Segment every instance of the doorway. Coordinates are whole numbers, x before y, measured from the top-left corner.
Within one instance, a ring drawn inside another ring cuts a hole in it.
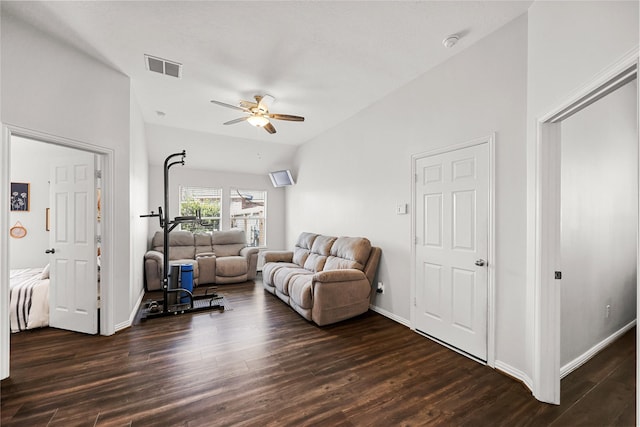
[[[111,243],[113,239],[113,230],[112,191],[114,179],[113,170],[114,151],[110,149],[106,149],[82,142],[5,124],[3,128],[0,163],[0,182],[0,196],[8,200],[11,177],[11,139],[17,137],[29,139],[50,145],[78,150],[100,157],[102,166],[101,177],[101,199],[102,205],[100,226],[101,242],[101,262],[100,281],[101,285],[99,329],[101,334],[106,335],[112,334],[114,329],[113,318],[113,290],[111,284],[113,273],[112,268],[113,250]],[[0,302],[8,308],[9,304],[9,239],[8,235],[0,235],[0,283]],[[6,318],[0,324],[5,325],[0,332],[1,355],[0,377],[5,378],[9,376],[10,334]],[[6,209],[0,209],[0,226],[5,229],[9,229],[10,213],[8,203]],[[41,215],[43,224],[45,220],[45,211]]]
[[[561,378],[566,376],[635,325],[636,313],[638,190],[637,80],[635,79],[561,122],[561,238],[560,245],[562,272],[561,299],[561,339],[560,354]]]
[[[17,269],[40,269],[49,272],[49,281],[41,284],[46,290],[50,304],[42,306],[42,312],[29,302],[30,310],[21,310],[30,318],[42,319],[36,325],[47,324],[52,327],[93,334],[98,333],[98,310],[99,280],[97,268],[99,259],[97,255],[99,244],[94,236],[99,236],[99,218],[96,200],[99,187],[99,179],[95,171],[99,169],[100,156],[89,152],[38,141],[14,135],[11,140],[11,182],[22,182],[28,189],[28,210],[10,211],[10,223],[20,223],[28,231],[24,238],[11,238],[9,244],[9,267],[12,273]]]
[[[550,403],[560,404],[560,366],[561,336],[560,331],[561,309],[561,281],[563,276],[561,250],[561,161],[562,121],[637,78],[638,51],[625,58],[598,77],[575,96],[565,102],[538,121],[538,125],[535,169],[533,173],[536,189],[536,201],[534,219],[536,249],[531,253],[532,268],[533,323],[534,332],[533,341],[534,358],[533,371],[534,396],[539,400]],[[638,156],[634,160],[637,168]]]

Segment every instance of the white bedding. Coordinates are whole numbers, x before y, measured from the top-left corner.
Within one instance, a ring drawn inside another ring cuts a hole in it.
[[[30,329],[48,326],[49,322],[49,279],[41,279],[43,268],[30,268],[22,269],[10,270],[10,322],[11,332],[17,332]]]

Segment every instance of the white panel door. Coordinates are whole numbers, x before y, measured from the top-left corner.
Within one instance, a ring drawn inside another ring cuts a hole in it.
[[[55,160],[51,169],[50,194],[50,253],[50,326],[63,329],[92,334],[97,334],[97,296],[98,290],[96,248],[96,226],[97,218],[95,170],[95,155],[78,151],[63,160]]]
[[[488,142],[473,146],[422,158],[416,161],[416,260],[415,283],[416,329],[482,360],[487,361],[488,274],[487,270],[489,210],[489,151]]]

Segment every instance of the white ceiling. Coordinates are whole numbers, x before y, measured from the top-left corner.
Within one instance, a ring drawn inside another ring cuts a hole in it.
[[[12,14],[84,51],[129,76],[146,123],[215,135],[216,141],[228,137],[236,143],[240,141],[297,145],[308,141],[349,118],[526,11],[532,1],[208,1],[94,1],[2,2],[3,13]],[[245,123],[223,126],[223,122],[242,116],[241,112],[211,104],[211,98],[232,104],[267,92],[276,98],[270,111],[305,116],[305,123],[273,121],[278,131],[273,135]],[[150,72],[145,68],[144,53],[183,63],[183,77],[178,79]],[[443,48],[442,39],[453,33],[462,34],[460,42],[452,49]],[[161,118],[156,111],[166,113]]]

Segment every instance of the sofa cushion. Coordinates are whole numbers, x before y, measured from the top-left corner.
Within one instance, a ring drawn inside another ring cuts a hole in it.
[[[296,264],[283,262],[269,262],[264,264],[262,269],[262,273],[263,283],[269,286],[274,286],[274,278],[275,272],[282,268],[287,267],[298,267]]]
[[[211,237],[212,249],[217,257],[221,257],[236,256],[240,255],[240,250],[247,246],[246,241],[245,232],[242,230],[237,230],[221,231],[214,231]]]
[[[300,267],[304,267],[304,266],[313,244],[318,235],[313,233],[302,232],[299,236],[294,248],[293,253],[293,257],[292,262]]]
[[[211,240],[212,245],[240,244],[244,244],[246,247],[246,238],[244,230],[234,229],[235,230],[223,231],[216,231],[212,233]]]
[[[354,268],[362,271],[371,251],[371,244],[368,239],[359,237],[339,237],[334,243],[331,248],[331,255],[326,262],[323,270],[343,269],[348,268]]]
[[[240,254],[240,250],[247,245],[244,243],[238,243],[236,244],[228,244],[218,245],[214,244],[212,247],[213,251],[217,257],[222,257],[237,256]]]
[[[188,231],[173,231],[169,236],[170,256],[170,260],[186,259],[191,258],[195,258],[195,244],[194,235]],[[153,250],[163,253],[164,248],[163,245],[164,237],[163,232],[158,231],[154,235],[152,242]]]
[[[315,272],[322,271],[324,267],[325,263],[327,259],[327,256],[311,253],[307,258],[304,264],[304,268],[310,271]]]
[[[274,287],[284,295],[289,295],[289,283],[294,276],[303,275],[307,275],[311,277],[312,273],[304,268],[296,267],[292,267],[286,268],[286,267],[277,270],[273,276],[273,283]]]
[[[330,255],[332,246],[336,240],[336,237],[318,235],[315,239],[311,248],[311,252],[317,254],[326,256]]]
[[[295,246],[298,247],[311,250],[313,243],[318,236],[318,234],[306,232],[302,232],[299,236]]]
[[[293,263],[300,267],[304,267],[306,261],[308,256],[309,256],[310,252],[308,249],[297,247],[295,247],[293,253]]]
[[[311,309],[313,305],[312,285],[313,275],[309,274],[300,274],[300,275],[293,276],[289,282],[288,290],[290,299],[298,306],[305,309]]]
[[[170,260],[174,260],[189,259],[193,260],[195,255],[195,246],[170,246],[169,257]]]
[[[247,273],[248,267],[246,258],[239,256],[216,257],[216,276],[229,277],[241,276]]]
[[[362,271],[364,267],[363,265],[355,261],[345,259],[333,256],[329,256],[327,260],[324,267],[323,271],[337,270],[342,269],[354,269]]]

